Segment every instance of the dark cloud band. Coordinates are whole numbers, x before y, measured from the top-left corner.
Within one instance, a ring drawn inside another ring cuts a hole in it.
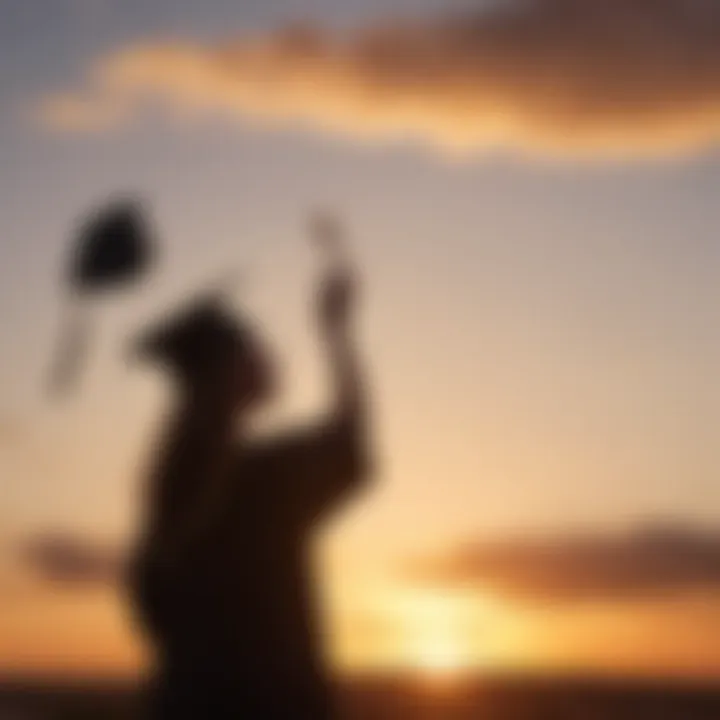
[[[714,0],[507,0],[467,14],[413,21],[384,22],[342,35],[311,26],[211,45],[188,42],[150,42],[113,53],[97,62],[83,91],[50,98],[43,106],[43,118],[58,127],[105,128],[127,120],[148,103],[159,103],[187,118],[205,115],[299,125],[361,138],[412,140],[443,148],[475,152],[497,147],[564,154],[623,153],[664,153],[706,147],[720,139],[720,5]]]
[[[623,600],[671,595],[696,590],[720,591],[720,533],[703,533],[681,528],[657,527],[617,536],[560,536],[552,538],[530,538],[494,543],[470,543],[442,557],[411,563],[410,574],[415,580],[440,586],[477,586],[491,589],[518,598],[555,601],[604,600]]]
[[[94,541],[60,533],[40,535],[27,539],[18,546],[17,553],[24,566],[43,581],[52,584],[63,586],[89,586],[112,584],[118,581],[122,573],[124,564],[121,554],[117,549]]]

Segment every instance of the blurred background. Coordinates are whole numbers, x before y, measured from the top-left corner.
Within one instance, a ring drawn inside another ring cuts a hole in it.
[[[285,375],[284,397],[262,424],[273,429],[321,410],[325,380],[310,315],[315,261],[303,238],[307,211],[321,203],[337,210],[351,230],[352,246],[364,277],[362,346],[372,377],[381,473],[372,491],[329,526],[318,548],[328,620],[327,646],[351,717],[472,717],[638,717],[664,694],[677,702],[677,718],[717,717],[720,673],[720,385],[720,265],[718,183],[720,179],[720,7],[704,0],[443,0],[267,0],[250,4],[226,0],[0,0],[0,676],[0,717],[61,717],[58,701],[39,701],[39,687],[90,701],[90,686],[106,688],[100,717],[121,706],[147,662],[122,595],[121,560],[137,526],[140,478],[168,398],[160,377],[126,362],[127,343],[148,323],[231,268],[240,271],[235,301],[264,328]],[[151,209],[161,255],[151,283],[96,307],[97,335],[78,396],[61,403],[48,402],[42,387],[64,309],[61,282],[74,229],[83,213],[118,192],[141,196]]]

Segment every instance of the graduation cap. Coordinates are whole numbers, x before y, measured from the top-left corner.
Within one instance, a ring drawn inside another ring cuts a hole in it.
[[[125,200],[112,203],[96,211],[80,227],[71,256],[65,280],[66,287],[69,292],[68,315],[63,326],[49,381],[49,389],[54,394],[67,392],[76,382],[90,343],[91,328],[87,314],[90,301],[99,294],[118,290],[138,281],[146,275],[154,259],[155,250],[147,220],[143,208],[138,202]]]
[[[152,254],[148,225],[142,208],[138,202],[122,201],[111,205],[93,215],[81,228],[76,249],[70,265],[69,283],[76,291],[85,294],[115,288],[137,279],[149,268]]]

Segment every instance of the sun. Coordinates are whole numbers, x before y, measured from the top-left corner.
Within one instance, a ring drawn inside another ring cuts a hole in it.
[[[477,613],[478,603],[473,603],[472,608],[468,608],[462,598],[440,593],[417,593],[404,596],[401,608],[402,645],[406,664],[427,678],[446,679],[461,676],[472,668],[477,669],[480,657],[469,613]]]
[[[442,643],[438,642],[433,645],[417,648],[415,661],[418,669],[423,675],[438,678],[447,678],[461,674],[468,666],[468,659],[459,646],[452,641]]]
[[[376,618],[374,633],[352,633],[353,644],[348,643],[338,655],[340,665],[355,668],[382,668],[407,674],[428,687],[452,685],[481,673],[492,671],[502,657],[504,639],[506,635],[503,606],[494,596],[474,590],[449,592],[433,588],[390,585],[373,595],[371,604],[366,607],[367,616]]]

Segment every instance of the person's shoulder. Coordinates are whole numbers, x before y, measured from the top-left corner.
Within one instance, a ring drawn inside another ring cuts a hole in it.
[[[242,454],[248,463],[268,467],[278,464],[282,465],[299,463],[321,451],[333,437],[337,436],[341,429],[338,424],[332,421],[323,420],[283,429],[272,434],[255,438],[245,449]]]
[[[301,451],[310,441],[308,430],[294,428],[268,435],[263,435],[254,438],[236,452],[237,462],[255,467],[259,466],[268,467],[283,461]]]

